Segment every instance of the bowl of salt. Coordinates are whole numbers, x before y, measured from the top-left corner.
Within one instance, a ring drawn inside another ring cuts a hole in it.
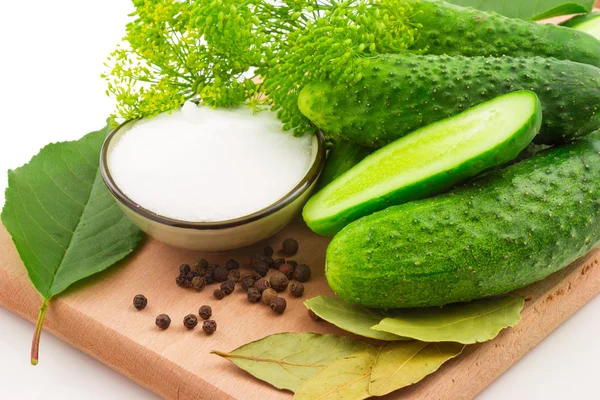
[[[101,152],[100,169],[106,185],[127,217],[150,236],[172,246],[201,251],[222,251],[248,246],[274,235],[289,223],[299,213],[313,191],[325,161],[325,143],[321,134],[296,137],[282,130],[280,122],[272,111],[263,111],[255,115],[247,108],[217,109],[186,103],[181,109],[146,119],[125,122],[108,135]]]

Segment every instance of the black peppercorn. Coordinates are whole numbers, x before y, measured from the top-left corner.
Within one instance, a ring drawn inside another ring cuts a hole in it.
[[[293,239],[289,238],[284,240],[283,245],[282,251],[284,255],[291,256],[295,255],[298,252],[299,246],[297,241]]]
[[[224,295],[229,295],[233,293],[235,289],[235,284],[234,282],[230,280],[227,280],[220,285],[221,290],[226,294]]]
[[[198,320],[196,316],[194,314],[190,314],[184,317],[183,323],[186,328],[190,330],[194,329],[197,325],[198,324]]]
[[[262,292],[261,302],[266,305],[270,305],[272,299],[278,296],[277,292],[273,289],[272,288],[268,288]]]
[[[318,315],[311,310],[309,308],[308,313],[309,317],[315,321],[318,322],[322,320]]]
[[[295,269],[292,265],[288,264],[282,264],[284,265],[280,266],[279,271],[285,275],[288,279],[292,279],[294,275],[294,271]]]
[[[301,297],[304,293],[304,286],[302,283],[298,282],[295,282],[290,285],[290,293],[295,297]]]
[[[184,288],[187,287],[187,280],[185,276],[186,275],[179,275],[176,279],[176,284],[179,286]]]
[[[192,288],[193,288],[198,291],[202,291],[205,287],[206,286],[206,282],[204,278],[200,276],[197,276],[193,278],[191,284]]]
[[[202,328],[205,333],[209,335],[213,334],[216,330],[217,329],[217,325],[215,321],[213,320],[207,320],[203,322]]]
[[[193,278],[199,275],[193,272],[190,272],[186,274],[186,279],[189,283],[189,286],[187,287],[191,287],[191,283]]]
[[[250,266],[251,268],[255,268],[261,261],[262,263],[262,257],[256,255],[252,255],[250,261]]]
[[[214,270],[213,275],[215,281],[218,282],[225,282],[227,279],[229,272],[226,267],[221,266],[217,266]]]
[[[262,275],[255,271],[253,271],[248,275],[250,276],[256,281],[262,278]]]
[[[291,265],[291,266],[295,268],[299,265],[298,264],[296,261],[292,260],[287,260],[287,263]]]
[[[270,305],[271,309],[276,313],[281,314],[285,311],[287,304],[286,300],[284,298],[280,297],[276,297],[271,300]]]
[[[147,298],[143,295],[139,294],[141,295],[136,295],[133,300],[133,304],[134,306],[137,310],[141,310],[145,308],[147,305]]]
[[[238,270],[230,270],[228,276],[228,280],[232,281],[232,282],[236,283],[240,281],[240,271]]]
[[[262,278],[255,282],[254,287],[260,291],[261,293],[265,290],[269,288],[270,288],[270,283],[267,279],[263,278]]]
[[[267,274],[269,270],[269,268],[265,262],[263,261],[261,261],[255,268],[255,272],[257,272],[261,277],[265,277]]]
[[[207,285],[213,284],[215,281],[213,275],[213,271],[211,270],[207,270],[203,276],[205,281]]]
[[[222,300],[225,296],[225,294],[223,290],[219,289],[215,289],[213,292],[213,296],[218,300]]]
[[[264,248],[264,255],[267,257],[272,257],[274,253],[274,251],[272,247],[268,246]]]
[[[169,316],[165,314],[161,314],[156,317],[156,321],[155,322],[156,326],[163,330],[167,329],[170,326],[171,320]]]
[[[305,264],[299,264],[295,269],[293,277],[296,281],[303,282],[307,282],[310,278],[311,274],[311,270],[309,266]]]
[[[283,291],[287,288],[289,282],[288,278],[282,273],[280,272],[276,272],[270,276],[270,284],[273,289],[278,292],[282,292]]]
[[[269,269],[273,269],[275,264],[273,258],[271,257],[264,257],[263,260],[264,264],[265,263]]]
[[[182,275],[188,274],[191,270],[190,266],[187,264],[181,264],[179,270]]]
[[[234,270],[238,270],[240,267],[239,262],[233,259],[231,259],[226,261],[225,266],[228,271]]]
[[[199,312],[200,317],[204,320],[208,320],[212,315],[212,311],[211,307],[207,305],[204,305],[200,307]]]
[[[192,269],[194,271],[200,275],[204,275],[206,272],[208,268],[209,264],[207,260],[203,259],[201,259],[193,264]]]
[[[261,297],[261,292],[257,289],[253,287],[254,288],[249,288],[247,295],[249,303],[256,303],[260,301]]]
[[[279,269],[281,266],[282,265],[286,263],[286,260],[283,258],[279,258],[274,260],[273,268],[275,269]]]
[[[255,281],[251,276],[245,276],[241,281],[241,286],[243,290],[247,291],[251,288],[254,287]]]

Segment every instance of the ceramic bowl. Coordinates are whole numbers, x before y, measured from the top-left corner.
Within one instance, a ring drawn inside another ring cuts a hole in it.
[[[306,176],[286,195],[274,204],[252,214],[231,220],[215,222],[192,222],[173,219],[159,215],[142,207],[123,193],[112,178],[108,160],[113,148],[123,135],[134,125],[136,121],[128,121],[118,127],[108,135],[103,145],[100,158],[101,173],[105,183],[120,207],[131,221],[150,236],[171,246],[200,251],[218,251],[235,249],[251,245],[272,236],[281,230],[299,213],[311,194],[323,169],[326,157],[324,137],[319,133],[313,137],[312,164]]]

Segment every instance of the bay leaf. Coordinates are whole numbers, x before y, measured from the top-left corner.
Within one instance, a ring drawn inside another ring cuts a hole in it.
[[[262,339],[244,345],[229,353],[214,350],[212,353],[228,359],[242,369],[279,389],[294,391],[303,383],[329,364],[334,361],[364,349],[370,348],[371,346],[355,339],[328,334],[306,333],[282,333],[268,336]]]
[[[298,389],[294,397],[295,400],[361,400],[370,397],[369,388],[370,378],[372,369],[375,363],[378,352],[378,348],[371,347],[360,351],[335,361],[326,366],[310,379],[303,383]]]
[[[406,310],[394,317],[384,319],[371,329],[403,336],[427,342],[456,342],[466,344],[479,343],[494,339],[502,329],[514,326],[520,319],[520,313],[524,304],[524,300],[518,296],[510,295],[505,297],[475,300],[469,303],[452,304],[440,308],[436,307]]]
[[[459,355],[466,346],[458,343],[429,343],[414,341],[408,342],[389,342],[380,349],[371,373],[369,387],[369,393],[373,396],[382,396],[399,389],[416,383],[437,370],[447,361]]]
[[[518,0],[447,0],[451,3],[465,7],[470,7],[484,11],[491,11],[499,13],[512,18],[539,20],[562,15],[566,15],[590,12],[593,8],[594,4],[594,0],[538,0],[534,1]]]
[[[1,215],[2,223],[10,234],[31,281],[43,300],[32,344],[32,363],[37,365],[39,341],[45,314],[50,300],[76,282],[104,270],[122,259],[136,248],[142,237],[140,230],[127,219],[105,186],[99,170],[99,157],[102,144],[109,131],[107,127],[88,134],[78,141],[51,144],[45,147],[25,165],[9,172],[5,204]]]
[[[305,306],[311,310],[322,319],[346,331],[365,337],[387,341],[406,340],[406,338],[390,333],[371,329],[372,326],[379,323],[382,319],[395,316],[396,312],[366,308],[364,307],[350,304],[335,296],[318,296],[304,301]]]

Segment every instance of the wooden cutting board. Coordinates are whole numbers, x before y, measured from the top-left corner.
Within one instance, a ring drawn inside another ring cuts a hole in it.
[[[224,253],[205,254],[171,248],[153,240],[147,240],[139,251],[120,265],[70,289],[51,303],[44,328],[167,399],[291,399],[291,393],[279,391],[255,379],[220,357],[208,353],[214,349],[229,351],[241,345],[274,333],[292,331],[306,331],[341,334],[346,333],[324,322],[314,322],[308,316],[301,299],[292,299],[286,294],[289,310],[277,317],[266,305],[248,303],[244,292],[238,287],[233,294],[220,301],[212,297],[213,284],[201,293],[176,287],[175,281],[180,263],[191,263],[203,257],[214,263],[222,263],[230,257],[246,263],[252,254],[260,254],[266,242],[247,249]],[[495,340],[479,345],[468,346],[463,354],[420,383],[386,396],[390,399],[471,399],[595,295],[600,291],[600,251],[594,251],[568,268],[519,292],[527,300],[521,321],[515,328],[505,330]],[[0,225],[0,304],[34,322],[41,300],[28,280],[25,270],[6,230]],[[313,234],[298,220],[268,242],[277,250],[284,238],[293,237],[300,241],[300,251],[294,259],[312,266],[314,277],[306,286],[305,298],[331,293],[323,274],[324,253],[328,240]],[[218,326],[217,332],[209,338],[198,328],[190,332],[183,327],[182,320],[185,315],[196,312],[202,304],[212,305]],[[173,322],[168,331],[160,331],[154,324],[155,315],[169,313]],[[150,300],[145,311],[136,311],[132,305],[133,296],[141,292]],[[53,361],[44,359],[44,335],[42,335],[40,363]]]

